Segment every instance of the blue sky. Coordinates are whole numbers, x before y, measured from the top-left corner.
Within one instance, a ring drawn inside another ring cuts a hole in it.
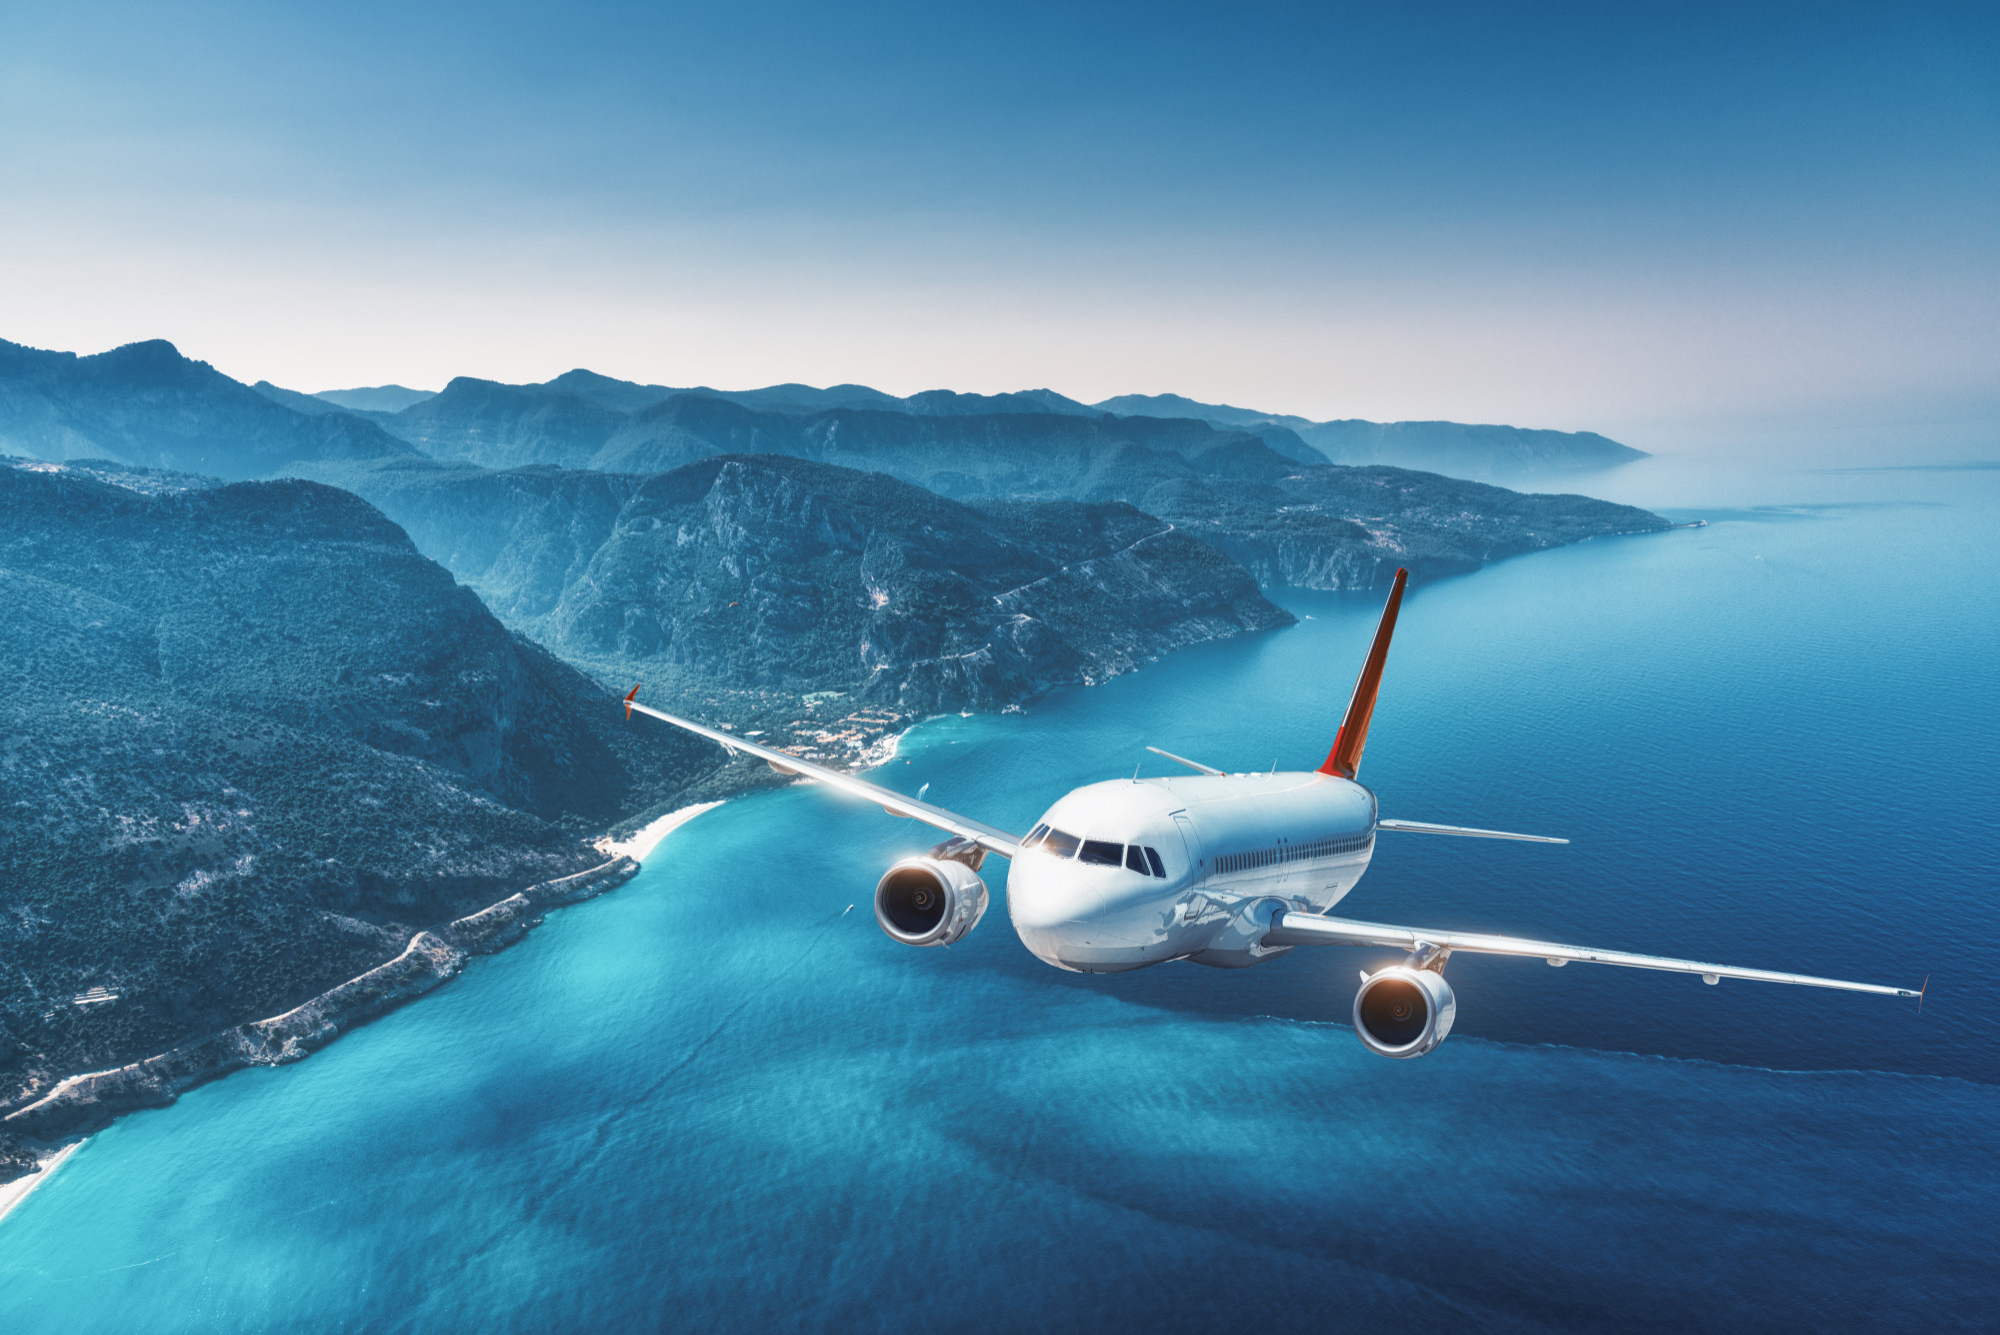
[[[312,389],[391,380],[434,387],[454,373],[537,380],[575,365],[671,384],[864,381],[891,390],[1053,387],[1084,398],[1166,390],[1316,416],[1442,417],[1604,430],[1658,446],[1732,422],[1985,415],[2000,399],[2000,27],[1994,7],[1522,6],[308,5],[11,5],[0,10],[0,337],[81,351],[159,335],[237,375]]]

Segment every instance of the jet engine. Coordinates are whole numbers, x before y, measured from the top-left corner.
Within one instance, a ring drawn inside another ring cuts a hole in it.
[[[988,889],[979,875],[963,861],[933,856],[916,856],[897,861],[879,881],[874,898],[875,915],[884,933],[902,944],[925,947],[954,944],[975,926],[988,907]]]
[[[1455,1017],[1455,998],[1440,972],[1399,964],[1363,976],[1354,1004],[1353,1021],[1357,1034],[1369,1051],[1392,1058],[1407,1058],[1425,1055],[1447,1037]]]

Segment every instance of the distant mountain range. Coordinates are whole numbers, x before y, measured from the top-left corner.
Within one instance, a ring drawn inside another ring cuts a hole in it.
[[[1229,438],[1250,438],[1295,463],[1387,464],[1468,477],[1520,477],[1609,467],[1645,456],[1602,435],[1440,422],[1319,421],[1163,395],[1125,395],[1090,406],[1046,389],[990,396],[934,390],[900,398],[857,384],[820,389],[794,383],[730,392],[633,383],[578,369],[540,384],[513,385],[461,376],[436,395],[393,385],[305,394],[264,382],[248,387],[156,340],[84,357],[0,342],[0,448],[52,459],[99,458],[236,479],[266,476],[294,462],[427,455],[502,468],[534,463],[651,471],[714,453],[764,451],[827,459],[838,453],[1047,451],[1093,440],[1092,452],[1125,440],[1149,448],[1176,431],[1183,450],[1209,449]],[[1013,487],[973,469],[948,493],[1003,494]],[[1185,425],[1161,429],[1160,421],[1203,426],[1213,435],[1204,441]]]
[[[420,391],[392,384],[381,386],[322,391],[311,396],[345,410],[371,412],[397,412],[433,396],[434,391]],[[262,389],[269,382],[259,382],[258,388]]]
[[[862,386],[777,386],[735,395],[631,383],[577,369],[544,384],[512,385],[463,377],[395,412],[342,407],[265,383],[246,387],[157,341],[85,358],[0,344],[0,444],[52,459],[103,456],[136,465],[235,478],[289,473],[332,478],[331,466],[429,458],[504,471],[537,464],[646,477],[720,455],[778,455],[882,473],[953,499],[1119,501],[1198,532],[1271,584],[1366,587],[1402,561],[1419,577],[1470,570],[1484,560],[1603,533],[1657,528],[1658,517],[1577,497],[1538,497],[1411,471],[1394,480],[1331,468],[1301,430],[1343,457],[1362,459],[1430,452],[1485,466],[1501,456],[1552,470],[1629,451],[1599,436],[1437,423],[1371,424],[1260,418],[1251,410],[1163,396],[1110,399],[1123,416],[1043,390],[991,397],[931,391],[901,400]],[[395,402],[418,393],[391,386],[337,392],[352,402]],[[374,469],[358,468],[353,485],[386,504]]]
[[[605,405],[611,396],[459,378],[434,398],[376,421],[428,456],[503,468],[542,463],[617,471],[657,471],[719,453],[778,453],[887,471],[951,495],[1069,494],[1092,468],[1130,446],[1190,456],[1223,446],[1258,444],[1257,434],[1212,428],[1206,422],[1029,410],[1018,403],[995,411],[908,411],[842,406],[806,412],[760,408],[706,392],[680,392],[630,412]],[[1287,432],[1290,457],[1307,464],[1326,461]],[[952,408],[991,407],[976,396],[953,396]],[[924,395],[934,407],[945,400]]]
[[[1228,426],[1255,426],[1271,423],[1297,430],[1317,426],[1311,419],[1219,404],[1206,404],[1175,394],[1145,395],[1129,394],[1114,397],[1092,405],[1097,410],[1128,416],[1191,418]]]
[[[363,396],[408,397],[411,407],[374,415],[387,430],[431,451],[497,466],[543,461],[590,467],[590,452],[648,428],[621,420],[660,412],[667,400],[684,394],[725,401],[761,414],[800,417],[863,411],[926,417],[1058,416],[1084,418],[1120,417],[1201,421],[1220,431],[1255,435],[1282,456],[1304,463],[1384,464],[1476,478],[1604,469],[1648,456],[1599,434],[1432,421],[1379,423],[1356,419],[1325,421],[1193,400],[1177,395],[1122,395],[1089,406],[1046,389],[1002,395],[972,395],[936,389],[901,399],[857,384],[822,390],[794,383],[736,392],[640,385],[577,369],[542,384],[512,385],[462,378],[453,381],[427,411],[412,411],[426,397],[399,387],[341,392],[337,401],[354,409],[373,407]],[[288,401],[307,398],[261,383],[256,387]],[[633,459],[609,458],[596,466],[632,466]],[[1034,430],[1024,424],[1011,424],[1011,435]]]
[[[0,450],[50,459],[109,458],[132,464],[238,479],[266,476],[291,463],[308,460],[411,456],[418,451],[374,422],[338,410],[313,415],[295,411],[197,361],[186,359],[170,344],[156,339],[92,356],[40,351],[0,340]]]

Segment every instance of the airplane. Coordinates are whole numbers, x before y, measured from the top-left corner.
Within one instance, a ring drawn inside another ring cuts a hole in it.
[[[924,821],[950,836],[924,854],[898,860],[883,875],[873,896],[876,921],[892,940],[915,947],[950,946],[973,930],[989,906],[980,870],[989,853],[1012,859],[1006,902],[1015,933],[1035,956],[1060,969],[1097,973],[1122,972],[1176,960],[1226,968],[1255,966],[1307,945],[1390,947],[1408,952],[1402,962],[1361,974],[1351,1016],[1356,1033],[1369,1052],[1408,1059],[1432,1052],[1454,1025],[1457,1002],[1442,973],[1453,952],[1539,957],[1557,968],[1575,961],[1695,974],[1712,986],[1725,977],[1923,999],[1917,990],[1493,935],[1373,923],[1330,916],[1367,870],[1379,831],[1565,844],[1562,838],[1380,818],[1376,794],[1358,781],[1358,772],[1408,574],[1399,569],[1331,751],[1316,771],[1234,774],[1154,748],[1147,749],[1196,772],[1189,776],[1120,779],[1077,787],[1050,806],[1025,837],[1012,834],[816,762],[637,703],[637,685],[623,700],[628,721],[636,711],[761,759],[781,771],[876,801],[890,814]]]

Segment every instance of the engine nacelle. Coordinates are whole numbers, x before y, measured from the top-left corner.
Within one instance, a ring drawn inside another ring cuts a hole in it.
[[[954,944],[976,925],[988,907],[988,889],[979,875],[962,861],[923,856],[906,858],[893,865],[878,883],[874,899],[875,916],[884,933],[900,943],[924,947]]]
[[[1418,1057],[1434,1049],[1448,1035],[1455,1016],[1455,998],[1440,972],[1397,965],[1364,976],[1354,1002],[1353,1021],[1358,1036],[1370,1051],[1392,1058]]]

